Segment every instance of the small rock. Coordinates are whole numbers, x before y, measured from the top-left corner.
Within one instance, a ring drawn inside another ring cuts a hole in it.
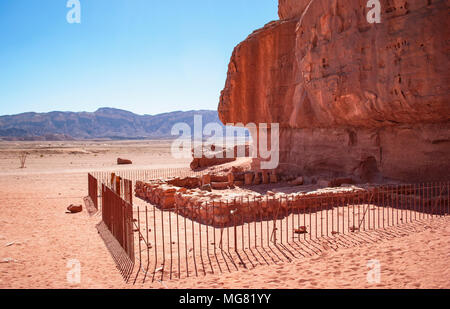
[[[82,209],[82,205],[71,205],[66,209],[71,213],[78,213],[82,212],[83,208]]]
[[[307,231],[307,227],[303,226],[301,228],[300,226],[297,230],[296,228],[294,232],[296,234],[305,234],[309,233]]]
[[[351,227],[349,228],[351,232],[356,232],[360,230],[359,228],[355,227]]]
[[[117,164],[120,165],[129,165],[133,164],[131,160],[119,158],[117,160]]]

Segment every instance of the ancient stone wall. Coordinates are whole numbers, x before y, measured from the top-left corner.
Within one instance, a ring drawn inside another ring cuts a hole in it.
[[[341,188],[337,190],[329,190],[289,194],[268,192],[268,194],[249,193],[245,194],[223,194],[219,191],[239,186],[276,183],[279,178],[272,172],[262,172],[254,173],[248,172],[242,175],[236,175],[232,173],[226,176],[216,175],[206,175],[199,177],[178,178],[167,180],[156,180],[148,182],[137,181],[135,188],[135,193],[137,197],[146,201],[163,210],[173,211],[198,222],[218,227],[238,225],[248,222],[254,222],[260,220],[272,220],[284,217],[294,212],[314,211],[326,209],[338,205],[345,205],[345,201],[350,202],[360,194],[368,191],[364,189],[350,186]],[[209,184],[215,191],[205,189]],[[335,185],[340,187],[341,183]]]

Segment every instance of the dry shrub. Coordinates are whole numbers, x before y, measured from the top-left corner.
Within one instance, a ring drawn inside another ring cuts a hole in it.
[[[29,154],[27,152],[23,152],[19,154],[20,164],[21,164],[20,168],[25,168],[25,166],[26,160]]]

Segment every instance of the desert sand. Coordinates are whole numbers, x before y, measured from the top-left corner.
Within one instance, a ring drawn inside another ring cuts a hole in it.
[[[262,265],[251,269],[213,274],[185,279],[161,282],[157,281],[135,284],[125,283],[96,228],[101,216],[90,217],[86,211],[74,215],[66,214],[66,207],[71,204],[83,204],[83,199],[87,194],[87,173],[91,171],[105,171],[121,169],[136,169],[188,167],[189,159],[176,160],[170,156],[170,143],[166,141],[123,141],[117,142],[103,141],[94,142],[0,142],[0,288],[252,288],[429,288],[450,288],[450,282],[450,218],[439,218],[417,222],[402,230],[402,236],[391,239],[379,237],[379,241],[355,247],[324,250],[320,255],[286,261],[280,260],[269,265]],[[381,272],[381,284],[369,284],[367,280],[369,260],[380,260]],[[81,282],[73,285],[67,281],[68,262],[75,259],[81,263]],[[18,153],[24,150],[30,152],[25,169],[20,169]],[[115,161],[119,157],[133,160],[134,165],[117,168]],[[374,239],[378,233],[372,231]]]

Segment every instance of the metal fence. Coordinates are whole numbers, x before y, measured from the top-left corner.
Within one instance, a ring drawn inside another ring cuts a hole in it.
[[[125,251],[131,260],[134,260],[135,255],[134,248],[133,210],[133,208],[131,204],[124,200],[112,190],[102,183],[102,220],[108,228],[111,233]]]
[[[122,231],[119,226],[127,222],[127,240],[122,240],[124,249],[128,250],[130,258],[132,250],[139,265],[134,276],[134,282],[159,281],[226,272],[245,268],[249,269],[261,265],[265,265],[319,254],[325,250],[351,247],[384,239],[407,235],[412,231],[414,223],[420,223],[424,220],[450,215],[449,182],[436,183],[376,186],[364,192],[350,193],[332,193],[314,197],[293,195],[285,195],[281,197],[268,196],[251,198],[237,197],[229,201],[214,200],[208,201],[199,206],[180,207],[175,205],[172,209],[161,209],[142,200],[135,201],[134,212],[130,213],[131,205],[103,184],[102,197],[102,205],[108,209],[103,219],[112,222],[119,222],[118,229],[113,227],[110,231],[118,231],[117,238],[120,242]],[[153,174],[142,173],[137,175],[124,186],[133,186],[137,180],[151,180]],[[123,213],[116,208],[126,209],[126,220]],[[134,223],[134,233],[128,234],[132,230],[130,222]],[[131,248],[131,237],[134,237],[134,249]],[[216,219],[227,217],[225,221]]]
[[[152,205],[136,209],[138,216],[138,228],[145,232],[142,238],[150,245],[143,251],[139,251],[139,260],[146,260],[142,278],[144,282],[150,277],[152,281],[179,278],[225,272],[242,268],[250,268],[279,260],[288,260],[320,253],[324,247],[335,249],[339,247],[350,247],[361,243],[370,242],[371,236],[365,232],[373,230],[383,231],[385,237],[394,236],[396,232],[390,228],[403,226],[418,221],[448,215],[450,211],[449,202],[449,183],[381,186],[364,193],[348,193],[313,197],[288,195],[278,198],[266,196],[259,199],[236,198],[226,203],[219,201],[211,201],[201,206],[184,209],[175,208],[162,210]],[[218,214],[222,217],[227,214],[230,218],[226,224],[215,222]]]
[[[91,198],[93,205],[97,211],[99,209],[98,202],[98,198],[99,194],[98,189],[98,182],[96,178],[90,174],[88,174],[88,196]]]
[[[159,169],[137,170],[121,170],[110,172],[96,171],[98,172],[91,172],[89,175],[98,180],[98,184],[104,184],[109,187],[116,189],[116,184],[115,180],[117,176],[118,177],[123,180],[127,180],[131,181],[131,185],[133,189],[137,181],[149,181],[161,178],[166,179],[172,177],[192,177],[201,176],[209,171],[193,171],[189,168],[168,168],[166,169]],[[123,186],[125,182],[119,181],[118,184],[123,188],[119,191],[122,193],[125,192]],[[99,186],[98,194],[101,195],[101,186]],[[100,198],[99,202],[101,204],[102,200]],[[97,206],[101,208],[101,205],[99,205]],[[125,198],[121,193],[120,195]]]
[[[138,170],[119,170],[111,172],[92,172],[91,174],[101,183],[107,184],[109,187],[111,184],[111,175],[113,174],[122,178],[122,179],[126,179],[131,180],[134,185],[136,181],[148,181],[160,178],[178,177],[182,177],[199,176],[205,173],[205,171],[193,171],[189,168],[168,168],[164,169],[160,169]]]

